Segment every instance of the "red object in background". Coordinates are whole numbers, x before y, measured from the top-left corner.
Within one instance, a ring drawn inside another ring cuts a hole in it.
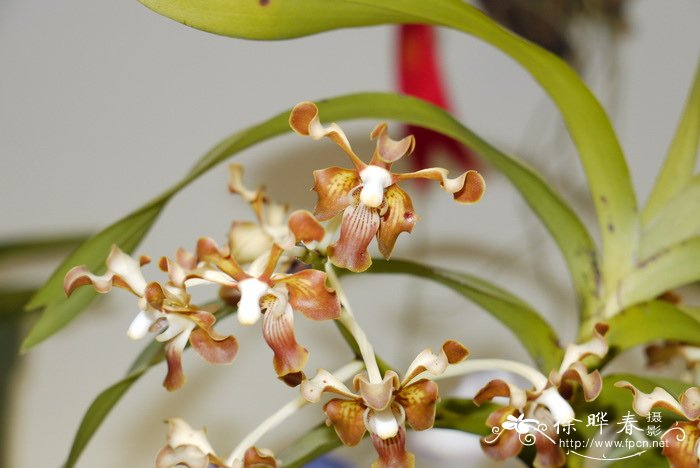
[[[447,110],[451,110],[439,66],[436,45],[435,30],[431,26],[419,24],[399,25],[398,66],[398,83],[400,92],[426,100]],[[431,130],[407,124],[405,133],[414,135],[416,139],[416,148],[409,160],[416,170],[435,165],[430,161],[435,154],[440,153],[447,155],[462,167],[472,169],[477,165],[474,153],[457,141]]]

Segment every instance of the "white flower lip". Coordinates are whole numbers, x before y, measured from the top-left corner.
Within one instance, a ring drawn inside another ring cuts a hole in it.
[[[575,414],[572,408],[566,400],[559,394],[558,389],[554,387],[549,387],[535,400],[539,403],[542,404],[548,408],[555,422],[561,425],[570,424],[575,418]]]
[[[392,180],[391,173],[387,170],[375,165],[370,165],[365,168],[359,174],[363,184],[360,194],[360,199],[363,204],[371,208],[377,208],[382,204],[384,197],[384,190],[392,184]]]
[[[239,304],[237,315],[240,323],[244,325],[253,325],[261,318],[260,299],[267,293],[269,288],[268,284],[255,278],[248,278],[238,282],[238,287],[241,293],[241,298]]]
[[[397,435],[399,430],[398,422],[391,408],[389,407],[382,411],[378,412],[372,412],[369,417],[369,430],[380,437],[380,438],[385,440],[393,437]]]
[[[148,333],[150,327],[157,320],[156,314],[141,310],[131,323],[127,331],[127,336],[134,341],[142,338]]]

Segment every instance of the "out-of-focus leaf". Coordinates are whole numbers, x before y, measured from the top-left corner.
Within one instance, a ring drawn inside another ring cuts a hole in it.
[[[24,315],[24,307],[35,291],[35,289],[20,289],[18,290],[12,289],[0,290],[0,325],[7,323],[12,323],[16,322],[18,318]]]
[[[277,456],[282,462],[284,467],[294,468],[303,466],[306,463],[342,445],[340,440],[332,427],[322,424],[317,426],[297,439]]]
[[[509,178],[552,234],[563,253],[569,267],[580,300],[595,297],[598,273],[595,247],[582,223],[564,201],[532,170],[522,163],[491,146],[440,108],[418,99],[389,93],[362,93],[335,98],[318,103],[323,120],[328,121],[364,118],[400,120],[407,123],[426,127],[449,136],[473,148]],[[66,300],[62,290],[62,282],[65,274],[73,265],[84,264],[97,272],[101,268],[111,245],[115,243],[128,252],[132,251],[148,230],[170,197],[212,167],[229,157],[257,143],[289,131],[288,118],[289,110],[279,115],[227,138],[205,155],[186,177],[150,204],[109,227],[82,245],[75,253],[65,260],[29,304],[30,308],[46,306],[42,317],[25,341],[23,348],[27,349],[53,334],[77,315],[89,302],[94,293],[87,292]]]
[[[700,65],[699,63],[695,76],[686,104],[685,109],[678,126],[673,140],[669,148],[664,164],[648,201],[642,213],[642,220],[645,225],[650,224],[655,217],[685,188],[693,174],[700,141]]]
[[[660,340],[669,340],[680,341],[700,345],[700,322],[674,305],[664,301],[653,301],[637,305],[626,309],[616,315],[609,321],[610,329],[606,337],[610,347],[619,352],[623,351],[632,347]]]
[[[521,342],[539,368],[546,373],[560,365],[564,352],[559,346],[556,333],[546,321],[531,307],[520,299],[494,285],[474,276],[408,261],[396,260],[388,261],[375,259],[368,272],[377,273],[396,273],[416,276],[439,282],[476,303],[510,329]]]
[[[559,109],[575,144],[587,176],[598,218],[604,250],[603,278],[608,291],[613,291],[619,278],[631,267],[633,249],[638,227],[636,201],[628,169],[614,131],[604,110],[574,70],[558,57],[506,30],[477,9],[462,0],[443,0],[427,2],[423,0],[336,0],[332,2],[321,0],[262,0],[257,2],[238,0],[140,0],[144,5],[161,14],[192,27],[215,33],[239,38],[272,40],[298,37],[344,27],[368,26],[386,23],[420,23],[449,27],[476,37],[496,47],[523,66],[550,96]]]
[[[37,253],[43,253],[49,251],[68,249],[75,247],[85,240],[88,237],[85,235],[68,235],[60,237],[48,237],[10,240],[6,240],[0,243],[0,260],[12,255],[21,255]]]
[[[73,441],[68,457],[63,468],[72,468],[97,430],[114,407],[139,378],[151,368],[164,360],[164,343],[153,340],[140,353],[130,367],[125,377],[100,393],[91,404],[82,419]],[[233,313],[233,309],[229,307],[224,307],[215,314],[218,320]]]
[[[650,300],[666,292],[687,284],[700,280],[700,236],[696,236],[672,246],[653,256],[644,260],[623,280],[616,296],[620,308]]]
[[[697,212],[700,205],[700,176],[695,176],[683,189],[676,194],[661,211],[644,226],[639,251],[639,258],[650,258],[655,254],[660,253],[676,244],[692,237],[700,232],[700,217]]]

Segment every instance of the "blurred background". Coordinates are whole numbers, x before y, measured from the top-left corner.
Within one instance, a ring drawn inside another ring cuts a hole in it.
[[[236,40],[203,33],[156,15],[136,2],[5,0],[0,4],[0,191],[0,242],[93,233],[145,203],[183,176],[197,158],[224,137],[298,103],[357,91],[397,89],[397,28],[391,27],[345,30],[275,44]],[[511,27],[536,39],[538,32],[578,68],[609,111],[629,163],[640,201],[646,198],[679,117],[700,52],[700,2],[634,0],[619,11],[550,16],[554,2],[530,2],[544,7],[527,13],[554,23],[557,28],[535,27],[533,17],[497,8],[508,2],[480,2]],[[9,386],[10,402],[2,422],[8,441],[2,452],[8,467],[61,466],[85,410],[98,393],[121,378],[145,343],[131,342],[124,333],[137,310],[132,297],[119,291],[99,301],[64,330],[14,362],[14,327],[3,321],[3,368],[16,363]],[[478,206],[459,206],[434,187],[409,187],[421,220],[413,234],[400,237],[394,257],[415,259],[481,275],[527,300],[554,325],[565,343],[575,337],[575,304],[562,258],[533,215],[503,177],[476,160],[488,183],[487,194]],[[245,328],[228,318],[218,328],[239,338],[241,351],[231,367],[208,366],[191,352],[183,359],[188,383],[182,390],[168,394],[161,386],[165,366],[155,368],[136,384],[110,415],[77,465],[106,467],[149,466],[166,438],[166,417],[181,416],[195,427],[207,426],[212,445],[224,456],[265,417],[298,393],[278,383],[270,366],[272,356],[256,328]],[[496,146],[523,157],[536,167],[590,220],[591,210],[582,171],[556,111],[531,78],[502,53],[465,35],[441,30],[436,34],[451,107],[460,119]],[[419,351],[449,338],[463,341],[476,357],[498,357],[529,361],[516,338],[482,310],[443,287],[402,276],[360,276],[344,280],[357,316],[381,356],[403,369]],[[227,193],[227,170],[224,164],[205,175],[174,198],[136,253],[171,255],[179,245],[191,249],[202,234],[224,240],[232,219],[254,219],[245,204]],[[273,196],[298,208],[313,208],[312,169],[348,163],[337,147],[288,135],[254,147],[234,159],[246,167],[246,184],[265,184]],[[422,466],[492,466],[481,456],[477,437],[438,431],[415,435],[411,446]],[[313,324],[297,319],[298,340],[312,352],[307,370],[338,367],[351,357],[332,324]],[[60,260],[60,255],[0,256],[1,290],[32,288],[40,284]],[[321,419],[320,408],[307,408],[260,443],[276,451]],[[371,155],[369,132],[377,122],[360,121],[342,124],[358,154]],[[493,376],[474,376],[445,386],[442,393],[467,396]],[[340,450],[334,455],[362,467],[374,458],[366,440],[362,450]],[[430,163],[458,168],[452,157],[437,152]],[[642,363],[640,351],[621,357],[619,367]],[[397,138],[403,129],[395,123],[389,130]]]

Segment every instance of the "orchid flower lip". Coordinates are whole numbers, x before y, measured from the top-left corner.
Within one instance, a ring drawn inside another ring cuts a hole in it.
[[[367,165],[359,174],[363,184],[360,195],[360,199],[362,203],[371,208],[378,208],[382,203],[384,199],[384,190],[392,184],[392,178],[391,173],[387,170],[378,166],[372,165]]]
[[[552,415],[554,421],[560,424],[567,424],[573,421],[575,417],[575,413],[570,405],[559,393],[557,387],[549,387],[537,398],[537,402],[547,407]]]
[[[268,284],[255,278],[248,278],[238,282],[238,287],[241,292],[241,297],[238,310],[238,318],[240,323],[246,325],[253,325],[259,320],[262,314],[260,307],[260,299],[268,292],[269,288]]]
[[[367,417],[368,427],[369,430],[384,440],[389,439],[396,436],[399,430],[399,424],[391,407],[389,407],[379,412],[369,410],[369,413]]]

